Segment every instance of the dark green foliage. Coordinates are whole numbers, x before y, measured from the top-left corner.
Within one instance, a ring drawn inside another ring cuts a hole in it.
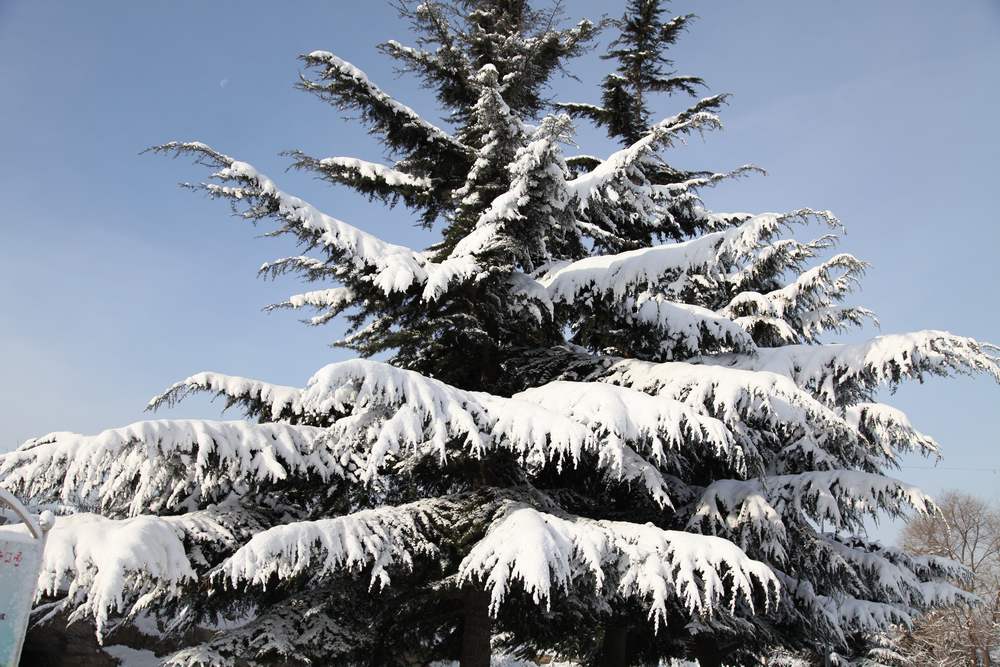
[[[665,56],[666,49],[675,43],[694,16],[690,13],[664,21],[664,0],[629,0],[625,14],[614,22],[620,33],[611,43],[603,58],[616,61],[617,65],[614,73],[608,75],[602,84],[602,106],[568,103],[560,105],[574,115],[585,117],[606,129],[609,136],[620,140],[626,145],[634,143],[647,133],[651,125],[650,94],[683,92],[694,97],[705,83],[700,77],[677,76],[673,69],[673,62]]]

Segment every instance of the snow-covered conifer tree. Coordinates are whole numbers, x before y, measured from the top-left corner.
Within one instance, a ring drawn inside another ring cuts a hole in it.
[[[39,618],[89,619],[101,636],[133,623],[161,635],[166,665],[321,664],[411,665],[458,658],[464,667],[488,665],[492,647],[610,665],[655,664],[664,657],[698,657],[705,666],[778,657],[850,659],[891,626],[964,594],[945,582],[962,571],[942,559],[910,556],[864,538],[865,517],[934,508],[918,489],[885,475],[902,451],[938,451],[897,409],[874,401],[878,387],[925,375],[985,372],[1000,379],[997,349],[941,331],[882,336],[861,344],[828,344],[829,335],[874,317],[866,309],[844,304],[866,266],[848,254],[824,257],[841,225],[829,211],[716,214],[703,204],[699,191],[730,175],[683,171],[664,161],[672,144],[718,126],[719,97],[708,97],[663,120],[652,119],[651,93],[697,90],[700,79],[670,75],[664,53],[689,17],[666,20],[657,0],[631,0],[608,55],[619,67],[602,85],[600,105],[550,104],[544,90],[552,75],[591,44],[599,28],[588,21],[560,29],[558,15],[535,11],[523,0],[457,0],[400,5],[416,34],[415,46],[388,41],[381,48],[433,87],[453,129],[440,128],[388,94],[355,66],[324,50],[305,54],[301,88],[357,116],[394,156],[391,164],[294,153],[294,165],[383,201],[402,203],[441,240],[425,251],[390,243],[318,209],[245,162],[198,141],[169,142],[153,150],[192,157],[211,171],[199,188],[253,222],[267,219],[306,250],[263,266],[264,274],[297,273],[316,287],[274,307],[316,309],[312,323],[347,324],[343,345],[361,357],[321,367],[301,388],[202,371],[179,382],[149,403],[153,410],[200,391],[217,395],[245,412],[245,421],[150,420],[88,436],[59,432],[32,440],[0,459],[0,484],[34,502],[62,507],[45,556]],[[565,155],[575,129],[569,113],[594,119],[624,146],[603,159]],[[800,223],[825,224],[831,232],[806,243],[790,237]]]

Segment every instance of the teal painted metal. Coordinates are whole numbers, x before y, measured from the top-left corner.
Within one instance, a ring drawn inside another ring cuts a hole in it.
[[[7,505],[22,521],[22,526],[5,526],[0,532],[0,667],[17,667],[26,631],[42,560],[46,534],[52,523],[52,515],[46,511],[37,521],[15,497],[0,488],[0,505]]]

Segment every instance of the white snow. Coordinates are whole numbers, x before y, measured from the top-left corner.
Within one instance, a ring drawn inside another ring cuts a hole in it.
[[[103,647],[103,651],[119,661],[119,667],[160,667],[162,659],[150,650],[136,649],[123,645],[111,645]]]
[[[944,331],[926,330],[911,333],[880,336],[861,343],[846,344],[792,345],[775,348],[759,348],[754,357],[728,355],[704,359],[705,363],[720,364],[752,371],[767,371],[784,375],[828,401],[835,402],[843,397],[843,389],[870,390],[881,384],[891,384],[906,378],[919,378],[924,374],[940,375],[986,373],[1000,381],[1000,350],[994,346],[970,338],[957,336]]]
[[[324,449],[312,447],[324,432],[318,428],[280,423],[256,424],[240,421],[158,420],[139,422],[90,436],[61,432],[28,441],[17,450],[0,456],[0,477],[4,486],[26,497],[127,512],[130,516],[177,507],[193,496],[201,498],[221,498],[252,480],[280,480],[292,475],[316,474],[323,478],[341,474],[340,466]]]
[[[94,514],[82,513],[58,518],[47,539],[38,586],[39,595],[65,592],[68,600],[79,605],[70,618],[93,617],[99,633],[104,632],[112,612],[128,612],[143,604],[143,599],[156,594],[173,594],[178,586],[196,577],[187,556],[178,531],[167,519],[147,515],[116,521]]]
[[[892,461],[897,460],[896,451],[917,451],[926,456],[933,455],[940,458],[940,446],[933,438],[916,430],[905,413],[889,405],[878,403],[859,403],[845,409],[846,420],[856,428],[860,429],[886,459]]]
[[[389,243],[322,212],[307,202],[284,192],[269,178],[259,172],[251,164],[233,160],[229,166],[218,171],[216,175],[223,180],[236,179],[251,183],[254,189],[243,196],[257,196],[273,200],[278,208],[278,213],[289,225],[301,227],[318,237],[321,243],[337,253],[341,253],[358,268],[370,269],[374,271],[371,281],[387,294],[396,291],[406,291],[412,284],[426,282],[428,260],[421,254],[403,246]],[[220,187],[209,184],[209,188]]]
[[[284,524],[259,533],[227,559],[217,571],[235,586],[243,581],[265,587],[272,574],[284,580],[305,573],[317,577],[343,570],[359,570],[370,565],[372,588],[390,585],[388,570],[391,566],[411,567],[414,554],[433,554],[438,550],[426,525],[436,520],[435,515],[448,510],[447,500],[425,500],[401,506],[364,510],[335,518]]]
[[[780,516],[806,515],[819,522],[828,522],[833,527],[848,530],[861,530],[864,516],[876,516],[881,512],[900,513],[905,508],[911,508],[921,513],[927,513],[936,509],[933,500],[916,487],[886,476],[854,470],[822,470],[794,474],[767,476],[760,480],[717,480],[706,488],[695,510],[697,517],[711,517],[717,526],[722,527],[717,508],[720,503],[730,511],[731,516],[739,516],[745,502],[749,501],[759,506],[765,501]],[[773,526],[772,510],[762,507],[752,510]]]
[[[327,51],[317,50],[308,54],[308,59],[327,65],[331,72],[335,72],[341,76],[352,80],[360,88],[366,91],[368,95],[379,103],[393,110],[393,112],[406,119],[406,123],[423,129],[431,139],[439,142],[457,145],[461,145],[443,130],[425,120],[411,108],[399,102],[383,91],[370,80],[366,73],[357,67]]]
[[[381,164],[370,162],[356,158],[338,156],[325,158],[319,161],[320,166],[336,168],[351,172],[364,179],[386,184],[390,186],[423,189],[429,188],[431,184],[431,179],[402,172]]]
[[[733,543],[719,538],[675,531],[665,531],[650,525],[559,516],[542,512],[523,503],[508,503],[498,514],[484,539],[475,545],[460,565],[461,580],[483,580],[491,593],[491,607],[494,611],[501,605],[515,581],[539,604],[548,604],[553,588],[567,588],[576,578],[589,577],[599,589],[610,579],[621,595],[636,598],[649,606],[649,618],[655,627],[666,620],[667,601],[676,596],[692,614],[709,613],[727,599],[732,608],[742,596],[751,607],[754,582],[767,592],[769,601],[778,588],[777,580],[767,565],[750,559]]]

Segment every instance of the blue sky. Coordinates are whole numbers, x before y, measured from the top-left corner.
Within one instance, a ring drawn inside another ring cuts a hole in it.
[[[313,329],[299,324],[295,313],[261,313],[261,307],[299,290],[295,281],[256,281],[255,270],[264,261],[295,252],[287,242],[254,238],[259,232],[228,216],[226,206],[177,189],[177,181],[200,179],[204,171],[185,162],[138,154],[145,146],[173,139],[198,139],[254,164],[329,213],[396,242],[422,246],[429,240],[401,210],[389,210],[286,169],[280,150],[381,159],[381,149],[364,131],[321,102],[293,89],[300,53],[326,48],[355,63],[400,99],[436,121],[432,96],[412,79],[400,78],[373,45],[390,37],[407,41],[405,27],[385,2],[39,2],[0,0],[0,195],[3,201],[0,276],[0,452],[53,429],[92,432],[142,419],[145,400],[179,378],[207,369],[299,385],[319,366],[347,355],[325,345],[339,335],[336,325]],[[707,203],[717,210],[783,210],[804,206],[833,209],[849,229],[841,247],[873,263],[857,301],[878,311],[884,333],[934,327],[1000,342],[996,270],[998,231],[996,163],[1000,155],[1000,3],[989,0],[937,3],[914,0],[732,3],[678,0],[671,7],[701,16],[673,53],[680,72],[702,75],[714,92],[732,92],[723,130],[675,151],[681,166],[722,169],[753,161],[770,172],[709,191]],[[962,379],[905,386],[886,400],[907,411],[918,427],[940,439],[947,457],[936,469],[917,459],[899,475],[934,492],[955,487],[995,497],[1000,486],[1000,388],[983,379]],[[557,98],[592,102],[606,63],[588,55],[575,70],[582,81],[557,80],[553,92]],[[619,1],[573,0],[567,4],[573,17],[620,12]],[[195,400],[166,415],[217,417],[220,406]],[[579,140],[586,153],[608,152],[608,142],[581,124]],[[667,98],[657,106],[666,116],[684,101]]]

